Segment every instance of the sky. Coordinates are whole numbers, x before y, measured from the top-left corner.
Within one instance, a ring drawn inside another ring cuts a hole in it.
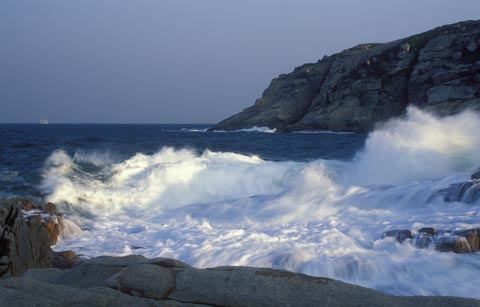
[[[441,25],[480,17],[480,0],[361,0],[313,1],[309,0],[92,0],[0,0],[0,123],[34,123],[47,116],[49,122],[64,123],[215,123],[253,104],[274,77],[291,71],[296,67],[361,43],[390,41],[428,30]]]

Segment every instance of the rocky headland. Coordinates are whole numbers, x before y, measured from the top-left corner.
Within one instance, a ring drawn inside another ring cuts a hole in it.
[[[141,256],[81,258],[71,251],[53,252],[51,248],[63,234],[66,220],[53,203],[37,206],[27,199],[0,200],[0,225],[2,233],[0,240],[0,306],[173,306],[243,306],[247,307],[294,306],[480,306],[480,300],[464,298],[415,296],[389,296],[374,290],[330,279],[265,268],[239,267],[223,267],[198,269],[176,260],[164,258],[147,259]],[[480,232],[476,229],[446,233],[432,228],[425,228],[414,232],[407,230],[391,230],[381,235],[380,239],[391,237],[402,243],[410,242],[421,248],[426,248],[432,243],[440,252],[478,252]],[[474,174],[469,182],[476,186],[479,182]],[[457,195],[453,186],[450,195]]]
[[[256,101],[254,105],[212,127],[211,130],[235,130],[253,127],[266,127],[280,131],[325,130],[363,132],[371,130],[377,123],[402,114],[409,104],[442,116],[454,114],[466,109],[480,110],[480,21],[465,21],[436,28],[430,31],[387,43],[377,44],[362,44],[333,55],[324,57],[316,63],[302,65],[289,74],[283,74],[272,80],[270,85]]]

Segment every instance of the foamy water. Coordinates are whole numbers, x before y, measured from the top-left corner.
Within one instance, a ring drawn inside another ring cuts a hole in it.
[[[313,275],[330,277],[400,295],[445,295],[480,297],[476,289],[480,274],[480,253],[468,254],[440,253],[433,248],[419,249],[410,244],[401,244],[390,238],[380,239],[383,231],[395,229],[417,229],[427,226],[443,229],[466,229],[480,226],[480,201],[467,204],[458,202],[446,203],[438,192],[452,184],[468,180],[470,173],[480,165],[480,133],[480,118],[471,112],[440,119],[415,109],[409,109],[407,116],[387,123],[369,135],[364,149],[350,161],[320,160],[309,162],[274,162],[235,153],[205,151],[199,154],[187,149],[164,148],[152,155],[139,153],[123,161],[116,161],[111,153],[79,152],[72,156],[61,150],[55,151],[46,162],[42,189],[49,194],[48,200],[59,204],[70,220],[83,228],[81,235],[74,232],[55,247],[59,250],[72,249],[87,256],[140,254],[150,257],[172,257],[198,267],[208,267],[224,265],[243,265],[280,268]]]
[[[277,129],[271,129],[267,127],[263,127],[253,126],[254,127],[242,129],[230,131],[222,130],[215,130],[211,131],[211,132],[220,133],[225,133],[246,132],[252,132],[271,133],[275,133]],[[209,132],[209,128],[201,129],[188,128],[184,128],[180,130],[182,131],[191,132]]]

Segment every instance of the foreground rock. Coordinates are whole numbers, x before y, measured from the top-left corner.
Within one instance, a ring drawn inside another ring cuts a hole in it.
[[[258,126],[265,126],[282,131],[317,130],[350,131],[362,132],[372,129],[375,123],[401,114],[409,104],[443,115],[453,114],[468,108],[480,110],[480,21],[467,21],[437,28],[427,32],[384,44],[364,44],[324,58],[316,63],[300,66],[291,73],[282,75],[274,79],[254,105],[214,126],[211,130],[233,130]]]
[[[161,258],[147,259],[140,256],[131,256],[123,258],[99,257],[82,263],[70,270],[48,269],[33,269],[26,272],[22,278],[8,278],[0,281],[0,306],[64,306],[72,304],[79,306],[218,306],[244,307],[315,306],[480,306],[480,300],[446,297],[394,297],[385,295],[373,290],[325,278],[319,278],[277,270],[245,267],[222,267],[210,269],[197,269],[175,260]]]
[[[25,219],[21,210],[33,210],[33,203],[22,200],[10,199],[12,200],[2,200],[0,204],[0,225],[2,233],[0,239],[0,253],[1,257],[0,262],[0,271],[1,275],[21,275],[27,268],[46,267],[50,267],[53,257],[53,253],[50,247],[49,237],[47,231],[42,225],[42,219],[33,216],[29,219]]]
[[[50,246],[55,245],[63,229],[63,218],[62,214],[58,213],[54,205],[50,203],[40,207],[36,207],[32,201],[24,199],[10,199],[6,200],[0,200],[0,276],[16,276],[21,275],[27,268],[44,268],[51,267],[54,261],[55,255]]]

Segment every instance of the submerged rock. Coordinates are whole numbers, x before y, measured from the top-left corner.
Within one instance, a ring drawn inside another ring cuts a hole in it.
[[[459,253],[469,253],[473,251],[470,247],[468,240],[464,237],[462,236],[452,235],[448,235],[446,236],[442,236],[437,239],[435,243],[436,249],[440,251],[447,252],[454,251],[452,252]]]
[[[414,238],[413,237],[412,232],[409,230],[389,230],[391,231],[386,231],[386,232],[382,234],[382,238],[389,237],[394,237],[398,242],[403,243],[405,240]]]
[[[480,181],[474,180],[472,181],[468,181],[460,183],[453,184],[449,187],[438,192],[443,198],[444,202],[457,202],[472,203],[476,202],[480,200]]]
[[[416,233],[409,230],[394,230],[388,231],[382,234],[381,238],[392,237],[396,238],[397,241],[405,244],[407,239],[414,239],[407,241],[419,248],[428,248],[433,244],[438,251],[444,252],[469,253],[480,251],[480,229],[476,228],[456,231],[455,232],[438,230],[432,227],[425,227],[417,230]]]
[[[436,233],[436,229],[432,227],[425,227],[420,229],[419,229],[417,233],[414,237],[414,245],[419,248],[428,248],[433,241],[434,241],[433,237]]]
[[[429,235],[435,235],[437,231],[436,230],[435,228],[431,227],[423,227],[418,230],[418,233],[421,233]]]
[[[326,56],[316,63],[302,65],[289,74],[283,74],[273,80],[255,104],[215,125],[211,130],[234,130],[259,126],[265,126],[278,131],[323,130],[364,132],[372,129],[376,123],[402,114],[410,104],[443,116],[453,114],[468,109],[480,110],[480,46],[480,21],[467,21],[440,27],[427,32],[384,44],[363,44],[330,56]]]
[[[480,241],[480,229],[467,229],[469,230],[459,231],[455,232],[455,235],[458,236],[465,238],[468,244],[469,251],[471,252],[475,252],[480,250],[479,239]]]
[[[480,180],[480,169],[478,169],[471,175],[471,179],[474,180]]]

